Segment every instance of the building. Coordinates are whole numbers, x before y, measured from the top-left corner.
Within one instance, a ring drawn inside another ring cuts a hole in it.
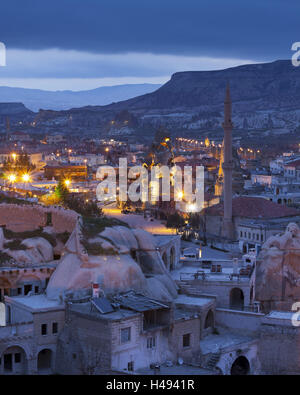
[[[290,224],[283,236],[267,238],[257,259],[213,259],[209,261],[199,258],[192,262],[179,259],[180,240],[178,236],[153,236],[140,229],[129,229],[115,222],[95,229],[97,220],[85,220],[72,211],[34,206],[0,205],[1,226],[6,226],[5,237],[24,234],[24,243],[32,248],[28,250],[5,249],[16,260],[7,267],[2,265],[1,280],[9,279],[12,286],[4,290],[4,304],[0,304],[1,317],[0,336],[0,373],[5,374],[153,374],[159,370],[165,374],[249,374],[300,373],[300,363],[296,346],[300,334],[298,326],[293,326],[289,310],[290,302],[299,299],[298,290],[294,282],[288,283],[285,294],[281,294],[283,278],[279,256],[283,252],[289,279],[294,277],[293,265],[295,248],[300,242],[300,229],[294,224]],[[55,270],[51,272],[49,282],[46,273],[41,287],[25,281],[26,276],[39,276],[54,256],[54,251],[57,255],[54,261]],[[44,232],[46,228],[59,241],[58,235],[68,232],[64,241],[51,247]],[[22,286],[12,281],[17,272],[24,277]],[[38,231],[40,236],[27,239],[28,233]],[[31,264],[38,256],[34,248],[38,249],[41,255],[38,262]],[[26,254],[30,254],[27,265],[23,262]],[[276,300],[270,302],[270,296],[274,295]],[[263,285],[266,280],[271,288]]]
[[[241,223],[249,223],[254,221],[263,224],[267,224],[270,222],[277,221],[285,219],[285,221],[294,221],[294,217],[298,217],[300,213],[299,210],[281,205],[261,197],[240,196],[232,199],[232,209],[233,227],[234,231],[233,240],[239,240],[239,227]],[[224,211],[224,206],[222,202],[204,210],[203,214],[205,218],[206,224],[207,237],[214,238],[216,239],[222,235],[222,227]]]
[[[47,165],[43,168],[44,172],[44,177],[49,180],[55,179],[58,180],[67,178],[73,180],[85,180],[87,177],[87,166],[85,165],[79,165],[71,164],[67,163],[69,164],[59,164],[55,165],[49,164]]]

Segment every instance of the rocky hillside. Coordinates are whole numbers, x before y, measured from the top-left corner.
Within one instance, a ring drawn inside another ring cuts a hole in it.
[[[232,98],[235,107],[235,111],[263,110],[270,109],[278,110],[289,109],[299,109],[300,99],[300,69],[293,66],[290,61],[278,61],[271,63],[245,65],[224,70],[215,71],[183,72],[175,73],[169,82],[168,82],[155,92],[122,102],[115,106],[134,110],[143,109],[190,109],[195,108],[212,109],[219,109],[223,102],[226,83],[230,83]]]
[[[27,108],[26,108],[23,103],[21,103],[15,102],[17,103],[11,102],[13,103],[0,103],[0,116],[12,116],[25,114],[23,115],[30,115],[34,113]]]
[[[71,117],[73,126],[105,129],[105,133],[114,134],[122,134],[121,129],[125,127],[128,133],[134,133],[142,129],[163,125],[173,130],[179,129],[196,130],[214,130],[220,128],[222,120],[223,105],[226,83],[230,82],[233,105],[233,119],[236,129],[247,130],[260,130],[273,133],[284,134],[294,130],[300,126],[300,68],[293,67],[290,61],[278,61],[270,63],[247,65],[216,71],[182,72],[173,74],[171,80],[154,92],[128,100],[106,106],[91,106],[58,112],[52,111],[40,112],[38,118],[40,123],[66,125]],[[135,126],[126,124],[118,126],[117,131],[115,120],[119,113],[127,111],[136,119]]]

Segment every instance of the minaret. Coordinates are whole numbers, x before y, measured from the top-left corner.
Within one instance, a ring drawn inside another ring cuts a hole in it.
[[[224,175],[223,171],[224,155],[224,140],[223,140],[220,154],[219,165],[218,176],[215,185],[215,196],[219,196],[219,197],[223,196],[223,191]]]
[[[224,179],[224,185],[223,189],[224,197],[224,208],[223,227],[222,232],[223,236],[229,239],[234,239],[234,233],[232,217],[232,175],[233,171],[232,148],[232,134],[233,124],[231,118],[232,111],[231,106],[230,89],[228,83],[226,90],[226,95],[224,103],[224,120],[223,124],[224,134],[224,161],[223,165]]]

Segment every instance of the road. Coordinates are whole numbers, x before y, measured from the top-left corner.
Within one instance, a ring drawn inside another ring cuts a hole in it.
[[[176,231],[173,229],[166,228],[166,226],[158,220],[154,219],[151,222],[149,218],[145,219],[143,215],[133,214],[122,214],[120,209],[113,207],[104,207],[103,210],[104,214],[109,217],[109,216],[114,217],[122,221],[127,223],[130,227],[135,228],[141,228],[153,234],[176,234]]]

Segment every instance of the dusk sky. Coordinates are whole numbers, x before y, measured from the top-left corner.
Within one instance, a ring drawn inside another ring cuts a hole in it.
[[[104,85],[113,85],[127,83],[165,83],[175,71],[220,69],[241,64],[291,58],[292,53],[291,48],[293,42],[300,41],[299,21],[300,9],[300,0],[150,0],[1,0],[0,40],[7,46],[7,67],[0,67],[0,85],[28,87],[46,89],[89,89]]]

